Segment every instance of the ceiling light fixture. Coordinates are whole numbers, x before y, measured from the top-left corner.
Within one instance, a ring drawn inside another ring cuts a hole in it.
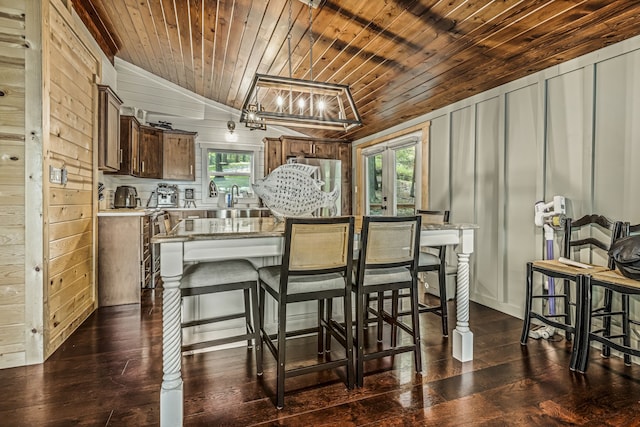
[[[340,131],[347,131],[362,124],[360,117],[350,91],[349,86],[325,82],[317,82],[313,80],[313,57],[312,8],[316,8],[320,0],[298,0],[309,6],[309,36],[310,80],[296,79],[292,78],[291,47],[291,0],[289,0],[289,24],[288,43],[289,77],[285,77],[262,74],[256,74],[243,105],[240,119],[248,128],[266,130],[266,124]]]

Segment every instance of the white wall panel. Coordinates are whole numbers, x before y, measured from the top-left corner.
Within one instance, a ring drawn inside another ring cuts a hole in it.
[[[504,260],[505,276],[503,285],[505,289],[503,311],[511,313],[520,311],[524,305],[526,262],[536,258],[535,249],[535,230],[533,208],[536,198],[537,157],[541,148],[538,144],[538,85],[530,85],[506,94],[506,109],[505,171],[505,221],[503,225],[505,234]],[[479,250],[484,250],[484,245],[479,241]]]
[[[596,65],[596,90],[594,162],[594,209],[615,219],[619,218],[632,223],[640,223],[640,198],[638,194],[640,179],[640,118],[640,51],[635,51],[628,54],[612,58]]]
[[[456,111],[451,114],[451,126],[450,130],[451,146],[451,217],[451,222],[462,222],[475,223],[474,213],[475,185],[475,127],[474,107],[470,106]]]
[[[429,142],[430,146],[429,189],[429,200],[428,207],[431,209],[442,210],[449,209],[450,205],[450,162],[449,125],[448,114],[435,118],[431,121]]]
[[[548,201],[555,195],[562,195],[567,199],[568,216],[578,218],[591,213],[590,191],[591,151],[591,142],[584,136],[589,131],[586,127],[584,110],[591,101],[584,92],[584,72],[582,68],[547,80],[546,117],[545,197]]]
[[[498,272],[499,265],[495,261],[501,247],[499,240],[502,235],[499,222],[501,208],[500,204],[499,185],[501,181],[500,154],[503,148],[500,136],[500,97],[494,97],[477,104],[476,115],[476,222],[480,227],[477,231],[477,242],[482,242],[483,250],[475,253],[476,281],[473,290],[474,298],[488,298],[492,300],[500,300],[502,293],[500,289],[501,283]]]

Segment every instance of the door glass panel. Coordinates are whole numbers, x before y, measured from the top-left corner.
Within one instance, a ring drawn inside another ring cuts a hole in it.
[[[396,215],[401,216],[409,216],[415,214],[416,170],[416,150],[415,145],[401,148],[395,150],[395,189]]]
[[[366,196],[367,210],[366,208],[367,215],[383,215],[382,205],[383,206],[383,194],[382,161],[382,153],[366,156],[366,169],[367,189]]]

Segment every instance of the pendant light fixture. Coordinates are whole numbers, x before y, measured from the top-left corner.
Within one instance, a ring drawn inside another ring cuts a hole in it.
[[[291,18],[292,0],[289,0],[289,20],[288,45],[289,77],[260,74],[256,74],[243,104],[240,119],[248,128],[266,130],[266,125],[276,125],[342,131],[347,131],[361,125],[362,123],[348,86],[339,84],[313,81],[313,34],[312,30],[313,10],[321,2],[317,0],[298,0],[309,6],[309,36],[310,80],[296,79],[292,77],[291,47],[291,33],[292,27]]]

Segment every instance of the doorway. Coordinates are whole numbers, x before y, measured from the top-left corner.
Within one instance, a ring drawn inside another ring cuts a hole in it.
[[[420,181],[416,177],[421,176],[420,171],[421,146],[419,134],[411,134],[373,146],[362,150],[362,157],[364,176],[364,201],[365,215],[379,215],[398,216],[415,215],[416,206],[420,206]]]

